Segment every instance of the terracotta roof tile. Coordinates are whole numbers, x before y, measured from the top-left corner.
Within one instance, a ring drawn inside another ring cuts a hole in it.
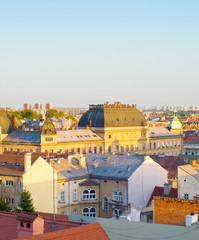
[[[26,221],[31,222],[32,222],[40,215],[36,213],[22,212],[18,214],[17,219],[18,220]]]
[[[59,231],[52,232],[45,234],[34,236],[23,238],[21,240],[29,239],[31,240],[35,239],[42,240],[84,240],[106,240],[110,239],[108,237],[98,222],[94,222],[96,223],[93,223],[78,227],[74,228],[66,229]]]
[[[171,188],[171,189],[168,195],[165,195],[164,192],[164,187],[162,187],[156,186],[154,189],[154,190],[151,196],[147,205],[148,207],[149,203],[153,200],[153,198],[157,196],[162,197],[173,198],[177,198],[178,194],[177,192],[177,188]]]

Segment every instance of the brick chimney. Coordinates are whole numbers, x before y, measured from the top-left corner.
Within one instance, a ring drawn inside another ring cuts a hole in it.
[[[11,118],[11,121],[12,125],[14,131],[15,129],[15,116],[13,114]]]
[[[30,236],[38,235],[39,234],[43,234],[44,232],[44,220],[39,214],[26,212],[22,212],[18,214],[17,219],[18,238],[24,238]]]

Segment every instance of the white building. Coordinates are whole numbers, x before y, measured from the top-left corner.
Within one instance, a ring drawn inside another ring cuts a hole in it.
[[[199,195],[199,162],[198,160],[196,161],[192,161],[188,164],[183,166],[179,166],[178,169],[178,198],[191,199],[195,199],[197,195],[198,197]]]

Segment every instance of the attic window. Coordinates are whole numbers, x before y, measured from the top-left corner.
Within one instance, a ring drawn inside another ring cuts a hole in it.
[[[132,120],[133,121],[136,119],[133,117]]]
[[[31,224],[29,223],[26,224],[27,228],[31,228]]]
[[[71,171],[69,170],[66,171],[69,173],[71,173]]]
[[[119,121],[119,118],[117,116],[116,121]]]
[[[5,162],[1,164],[3,165],[1,166],[4,166],[8,163],[6,162]]]

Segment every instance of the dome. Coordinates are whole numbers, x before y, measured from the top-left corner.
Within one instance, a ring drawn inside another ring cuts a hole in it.
[[[147,122],[144,116],[136,109],[136,105],[123,105],[119,103],[111,104],[106,103],[102,105],[90,105],[89,109],[81,118],[78,125],[80,127],[84,127],[88,126],[93,127],[124,127],[143,126],[147,126]]]
[[[16,130],[20,127],[23,128],[23,125],[21,121],[16,117],[14,117],[13,124],[12,123],[12,113],[8,111],[4,110],[0,110],[0,119],[1,133],[4,134],[8,134],[15,130]],[[14,124],[14,129],[13,127]]]
[[[169,125],[169,129],[182,129],[182,124],[180,120],[178,119],[177,114],[177,110],[175,109],[174,108],[173,117]]]

